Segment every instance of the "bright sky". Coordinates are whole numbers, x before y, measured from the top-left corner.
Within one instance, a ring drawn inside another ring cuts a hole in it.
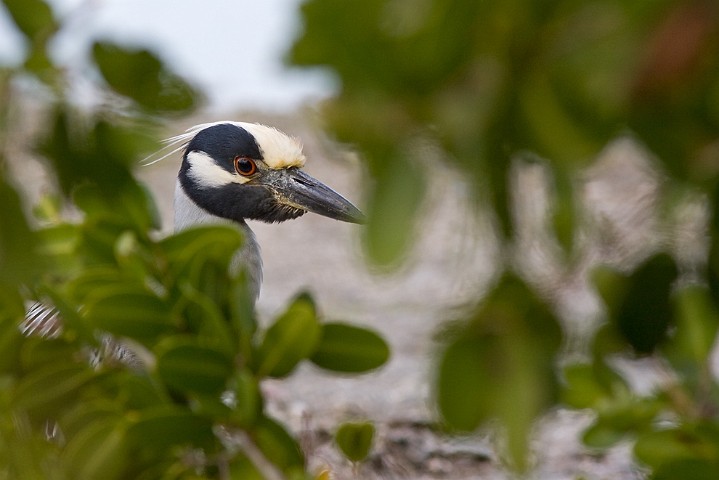
[[[179,73],[183,75],[207,94],[210,107],[216,110],[228,110],[234,108],[291,109],[305,101],[325,97],[333,91],[333,82],[330,76],[320,71],[288,70],[282,63],[283,55],[301,28],[298,14],[299,0],[106,0],[49,0],[57,15],[67,20],[65,27],[52,45],[52,57],[71,70],[77,78],[84,79],[93,77],[86,60],[93,39],[111,39],[128,46],[146,47],[158,53]],[[0,3],[0,64],[16,63],[22,59],[23,39],[13,28]]]

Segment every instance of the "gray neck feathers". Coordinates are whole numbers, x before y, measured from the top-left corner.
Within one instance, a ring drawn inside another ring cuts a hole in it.
[[[187,196],[178,179],[176,183],[174,199],[174,227],[176,232],[198,225],[205,225],[220,224],[233,226],[241,230],[244,235],[244,243],[233,258],[231,267],[234,273],[244,268],[248,277],[249,287],[254,299],[258,298],[262,279],[262,263],[259,246],[253,232],[245,222],[237,222],[215,216],[198,206]]]

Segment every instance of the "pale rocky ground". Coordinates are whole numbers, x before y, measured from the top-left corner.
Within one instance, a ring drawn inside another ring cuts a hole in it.
[[[470,193],[458,171],[434,169],[429,195],[422,208],[423,218],[415,233],[415,245],[403,263],[392,272],[369,268],[362,254],[361,227],[311,215],[277,225],[251,224],[264,253],[264,281],[257,309],[265,321],[278,314],[292,297],[305,289],[313,294],[325,318],[367,326],[380,332],[391,345],[393,358],[382,370],[354,378],[329,374],[305,364],[289,378],[264,384],[271,413],[286,422],[300,438],[315,470],[328,469],[334,479],[514,479],[501,465],[488,430],[469,437],[445,437],[435,428],[437,417],[432,402],[434,336],[448,320],[457,318],[490,287],[497,273],[498,241],[486,216],[471,206]],[[609,223],[609,238],[583,240],[583,262],[569,273],[559,268],[551,240],[544,235],[542,219],[548,200],[541,168],[533,167],[519,171],[514,189],[523,193],[518,197],[520,266],[529,279],[544,286],[544,291],[567,322],[574,340],[593,327],[602,314],[596,297],[586,282],[586,268],[602,259],[620,265],[632,259],[656,239],[654,219],[650,212],[660,181],[634,143],[622,140],[607,149],[583,179],[583,193],[598,221]],[[540,422],[533,437],[534,466],[527,478],[542,480],[635,480],[644,476],[631,459],[630,445],[624,443],[606,452],[593,452],[582,447],[578,437],[591,420],[587,413],[558,410]],[[363,208],[361,159],[339,151],[299,114],[295,117],[237,116],[234,120],[266,122],[302,139],[308,159],[306,170]],[[339,455],[332,442],[333,429],[341,422],[366,418],[377,423],[377,436],[370,459],[355,467]],[[137,172],[154,193],[162,213],[165,231],[171,231],[173,194],[179,154]],[[638,388],[652,388],[651,367],[624,362]],[[38,165],[27,162],[13,165],[18,179],[37,178]],[[700,231],[701,209],[688,209],[686,233]],[[685,252],[697,252],[698,235],[687,234],[681,241]],[[567,350],[575,353],[581,350],[581,341],[568,342]],[[168,133],[176,134],[190,123]]]

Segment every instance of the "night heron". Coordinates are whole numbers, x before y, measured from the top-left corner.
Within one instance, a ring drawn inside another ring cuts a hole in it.
[[[243,231],[246,242],[234,261],[246,269],[254,297],[258,296],[262,275],[262,265],[258,243],[245,220],[256,220],[272,223],[293,219],[310,212],[346,222],[361,223],[364,216],[354,205],[333,190],[301,170],[305,162],[301,143],[274,128],[252,123],[220,122],[198,126],[171,140],[178,142],[189,140],[185,148],[175,190],[175,231],[195,225],[221,222],[234,224]]]
[[[158,161],[179,151],[184,151],[175,187],[174,210],[175,231],[179,231],[196,225],[222,223],[234,225],[244,233],[245,242],[233,259],[233,269],[245,268],[253,298],[258,297],[262,278],[262,262],[257,240],[245,220],[256,220],[273,223],[296,218],[308,212],[347,222],[362,223],[363,215],[354,205],[333,190],[301,170],[306,160],[299,141],[271,127],[254,123],[225,121],[194,126],[185,133],[168,139],[168,147],[176,147]],[[52,336],[58,327],[57,310],[38,302],[30,308],[22,328],[26,334],[37,333],[44,336]]]

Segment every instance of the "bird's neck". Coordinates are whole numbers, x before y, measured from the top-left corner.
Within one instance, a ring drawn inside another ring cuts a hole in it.
[[[237,272],[244,267],[248,277],[249,287],[255,299],[259,296],[260,287],[262,280],[262,263],[259,245],[254,234],[248,225],[243,221],[234,221],[213,215],[195,204],[187,195],[178,180],[175,187],[174,204],[174,228],[176,232],[196,226],[205,225],[229,225],[240,229],[244,235],[244,243],[241,249],[237,252],[232,261],[233,272]]]

